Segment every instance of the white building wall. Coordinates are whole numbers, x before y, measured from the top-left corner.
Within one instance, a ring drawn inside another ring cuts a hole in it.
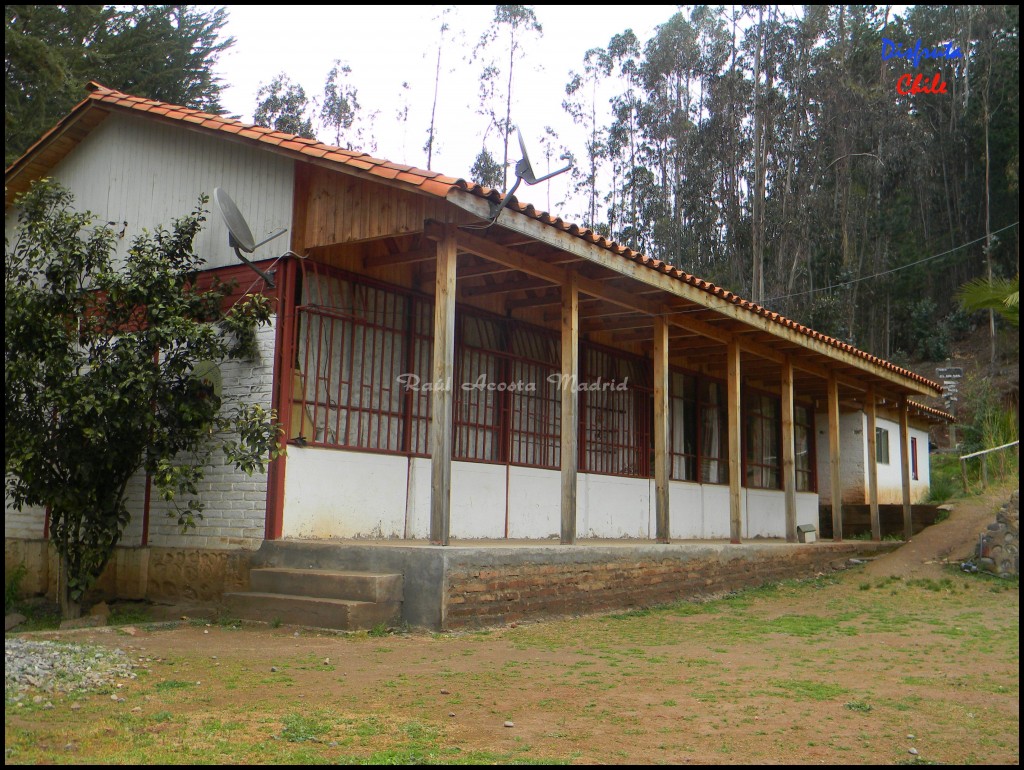
[[[898,421],[877,417],[876,422],[878,427],[888,431],[889,449],[889,464],[878,464],[879,502],[883,504],[902,504],[902,476],[899,425]],[[927,431],[910,425],[908,437],[917,439],[917,452],[918,480],[911,479],[911,502],[919,502],[926,498],[928,493],[930,464],[928,449],[929,439]]]
[[[651,493],[649,480],[587,473],[579,475],[578,511],[577,516],[577,536],[581,538],[615,538],[622,537],[649,538],[654,536],[650,526]]]
[[[258,472],[250,476],[228,464],[219,450],[214,455],[213,464],[206,469],[205,479],[199,486],[200,499],[205,503],[204,518],[197,521],[196,528],[183,533],[177,525],[172,503],[163,500],[155,491],[151,496],[150,531],[149,544],[155,546],[202,548],[257,548],[265,534],[267,474]],[[273,323],[257,331],[258,356],[252,361],[228,361],[221,366],[224,407],[231,409],[231,404],[241,401],[258,404],[269,410],[272,404],[273,360],[276,318]]]
[[[748,489],[745,493],[746,502],[743,520],[744,526],[741,535],[748,538],[759,537],[785,537],[785,497],[784,492],[776,490]]]
[[[702,525],[700,537],[704,539],[714,539],[731,538],[729,488],[725,485],[711,485],[701,485],[703,514],[702,519]],[[741,511],[745,501],[745,495],[741,489]]]
[[[229,247],[226,226],[212,202],[213,188],[220,186],[230,193],[258,240],[274,229],[291,226],[294,162],[267,152],[140,117],[112,114],[48,174],[73,192],[77,211],[91,210],[99,223],[114,222],[119,231],[127,221],[124,238],[117,243],[118,253],[124,256],[134,237],[192,211],[201,192],[211,196],[207,220],[195,243],[195,250],[206,258],[208,268],[239,264]],[[263,539],[265,520],[266,474],[249,477],[220,462],[209,469],[200,490],[207,507],[197,529],[183,534],[167,514],[173,507],[153,494],[150,521],[151,545],[199,547],[256,547]],[[272,326],[259,331],[260,358],[256,363],[232,362],[222,368],[225,396],[235,395],[270,408],[274,333]],[[128,546],[141,544],[145,480],[140,476],[129,485],[128,503],[132,517],[121,541]],[[10,537],[42,537],[43,511],[10,512],[5,505],[5,536]],[[288,248],[286,236],[255,253],[254,260],[276,256]],[[17,211],[5,211],[5,228],[9,238],[17,224]]]
[[[797,510],[797,525],[807,524],[812,525],[817,528],[819,524],[819,495],[816,493],[798,492],[796,496]]]
[[[126,491],[125,502],[131,517],[123,533],[119,544],[123,546],[142,546],[145,503],[147,480],[145,474],[141,473],[136,475],[130,480]]]
[[[426,458],[408,458],[408,474],[406,488],[406,512],[405,527],[406,537],[414,539],[429,539],[430,531],[431,477],[432,469],[431,460]],[[288,512],[287,507],[284,514],[287,522]]]
[[[679,481],[670,481],[669,492],[670,526],[670,534],[672,538],[689,539],[698,539],[702,537],[704,513],[702,486],[696,483]]]
[[[840,477],[843,501],[851,503],[863,503],[866,499],[867,478],[866,473],[866,416],[862,411],[840,413]],[[815,413],[817,472],[817,482],[821,505],[831,505],[831,492],[830,447],[827,411]]]
[[[20,511],[12,507],[5,496],[5,538],[36,539],[43,539],[45,526],[45,509],[41,507],[26,506]]]
[[[509,538],[546,538],[559,540],[561,531],[561,473],[557,470],[511,466],[509,470]]]
[[[283,537],[299,538],[356,537],[401,538],[405,530],[405,505],[408,464],[406,457],[368,453],[339,452],[328,449],[290,446],[288,452],[284,505]]]
[[[430,459],[328,449],[289,447],[283,536],[299,538],[391,538],[428,539],[430,530],[431,463]],[[453,461],[450,536],[457,539],[497,539],[508,538],[558,540],[560,533],[560,472],[556,470]],[[654,480],[579,473],[577,495],[577,538],[655,538]],[[673,481],[670,487],[671,537],[681,539],[720,539],[730,537],[729,487]],[[785,537],[784,493],[778,491],[744,490],[743,537]],[[817,523],[817,494],[800,492],[797,496],[798,523]]]
[[[868,463],[867,416],[863,411],[840,414],[840,475],[844,503],[866,504],[869,498],[868,481]],[[902,504],[902,485],[899,422],[876,415],[876,426],[887,431],[889,463],[877,463],[880,504]],[[817,478],[821,505],[831,505],[831,497],[828,425],[827,413],[816,415],[816,440]],[[917,440],[918,480],[911,480],[911,500],[916,503],[925,499],[928,493],[930,473],[928,447],[928,430],[910,425],[909,435]]]
[[[160,225],[170,227],[173,220],[195,209],[200,193],[210,196],[208,220],[195,242],[196,252],[206,257],[208,268],[239,264],[229,246],[226,227],[212,200],[214,187],[222,187],[230,194],[247,221],[257,241],[277,228],[291,226],[294,162],[273,153],[141,117],[111,114],[48,174],[73,192],[76,210],[94,212],[97,223],[114,222],[118,232],[127,221],[125,236],[116,247],[123,257],[135,237]],[[259,249],[251,259],[274,258],[288,249],[286,236]],[[6,222],[8,235],[17,212],[7,211]]]
[[[456,538],[505,538],[506,486],[506,469],[504,465],[466,462],[453,462],[451,484],[450,535]]]

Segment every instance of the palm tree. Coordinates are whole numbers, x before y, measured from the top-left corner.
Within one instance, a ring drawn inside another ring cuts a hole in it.
[[[998,313],[1014,327],[1019,327],[1019,274],[1012,279],[996,278],[991,280],[979,278],[962,285],[958,293],[958,298],[962,307],[967,311],[984,310],[992,310]]]

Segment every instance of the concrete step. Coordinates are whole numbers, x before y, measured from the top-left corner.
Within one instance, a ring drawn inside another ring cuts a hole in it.
[[[342,571],[277,567],[250,569],[251,591],[263,593],[352,600],[367,602],[401,602],[403,598],[403,579],[402,574],[364,571]]]
[[[226,593],[223,598],[229,613],[243,619],[271,622],[279,621],[286,623],[344,630],[368,630],[380,624],[398,623],[401,615],[401,601],[372,602],[261,592]]]

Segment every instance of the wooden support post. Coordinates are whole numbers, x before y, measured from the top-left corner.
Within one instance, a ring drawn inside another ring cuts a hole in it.
[[[656,538],[658,543],[667,543],[671,542],[670,527],[669,496],[670,462],[671,458],[669,420],[669,346],[668,323],[664,317],[657,316],[654,325],[653,363],[654,405],[654,448],[656,504]]]
[[[829,431],[830,481],[833,527],[833,542],[842,542],[842,495],[840,445],[840,429],[838,383],[834,373],[830,373],[828,379],[828,391],[827,395]]]
[[[904,533],[904,540],[910,542],[913,532],[911,503],[910,448],[908,410],[908,401],[906,395],[900,397],[899,408],[899,420],[901,459],[902,493]]]
[[[781,369],[781,405],[782,457],[783,483],[785,499],[785,529],[787,542],[797,542],[796,479],[794,417],[794,388],[793,367],[790,359],[786,356]]]
[[[456,279],[457,256],[456,239],[453,228],[448,228],[443,236],[436,244],[436,263],[433,363],[432,372],[433,383],[430,437],[431,459],[431,506],[430,537],[431,543],[449,545],[450,522],[452,434]]]
[[[742,518],[741,485],[742,462],[741,451],[741,389],[740,348],[736,341],[730,341],[727,345],[727,400],[729,451],[728,463],[730,512],[730,542],[734,544],[740,543]]]
[[[285,446],[292,437],[293,383],[295,367],[296,293],[300,283],[298,266],[296,258],[284,258],[276,272],[277,322],[273,371],[273,391],[272,404],[286,432],[279,438]],[[265,527],[265,539],[281,539],[283,532],[287,452],[271,461],[268,474]],[[312,167],[306,163],[296,163],[293,186],[293,205],[290,250],[296,254],[304,254],[307,248],[308,204],[310,197],[310,179]],[[148,523],[144,523],[144,546],[148,541]],[[149,493],[149,476],[147,475],[147,496]]]
[[[561,341],[561,447],[560,451],[561,469],[561,544],[574,544],[576,537],[578,449],[577,439],[578,425],[578,378],[579,296],[576,277],[571,275],[567,284],[562,286]]]
[[[968,493],[968,485],[967,460],[963,458],[960,459],[962,485],[964,493]]]
[[[876,405],[875,389],[871,387],[868,391],[866,403],[867,429],[867,447],[868,492],[872,540],[877,541],[881,540],[880,512],[878,498],[877,438]]]

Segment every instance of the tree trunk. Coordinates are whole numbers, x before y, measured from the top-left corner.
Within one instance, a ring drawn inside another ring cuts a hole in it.
[[[435,134],[435,125],[436,109],[438,98],[440,74],[441,54],[443,46],[439,44],[435,76],[435,86],[428,137],[427,150],[427,170],[432,170],[432,158]]]
[[[985,243],[986,277],[991,286],[993,279],[992,256],[992,237],[990,219],[990,147],[989,143],[990,131],[990,111],[989,88],[991,77],[991,62],[990,64],[984,94],[983,108],[985,139],[985,225],[986,239]],[[995,312],[991,307],[988,312],[990,348],[990,369],[995,370],[997,354]]]
[[[73,601],[70,595],[69,578],[70,566],[69,568],[68,559],[66,555],[60,555],[58,562],[58,582],[57,591],[60,604],[61,615],[64,620],[76,619],[81,616],[81,605],[80,601]]]
[[[763,303],[763,233],[762,220],[763,216],[762,177],[765,172],[762,156],[763,124],[759,102],[760,70],[763,35],[763,11],[759,11],[758,37],[755,49],[753,95],[754,145],[754,170],[755,174],[752,207],[752,280],[750,292],[752,302],[759,304]]]

